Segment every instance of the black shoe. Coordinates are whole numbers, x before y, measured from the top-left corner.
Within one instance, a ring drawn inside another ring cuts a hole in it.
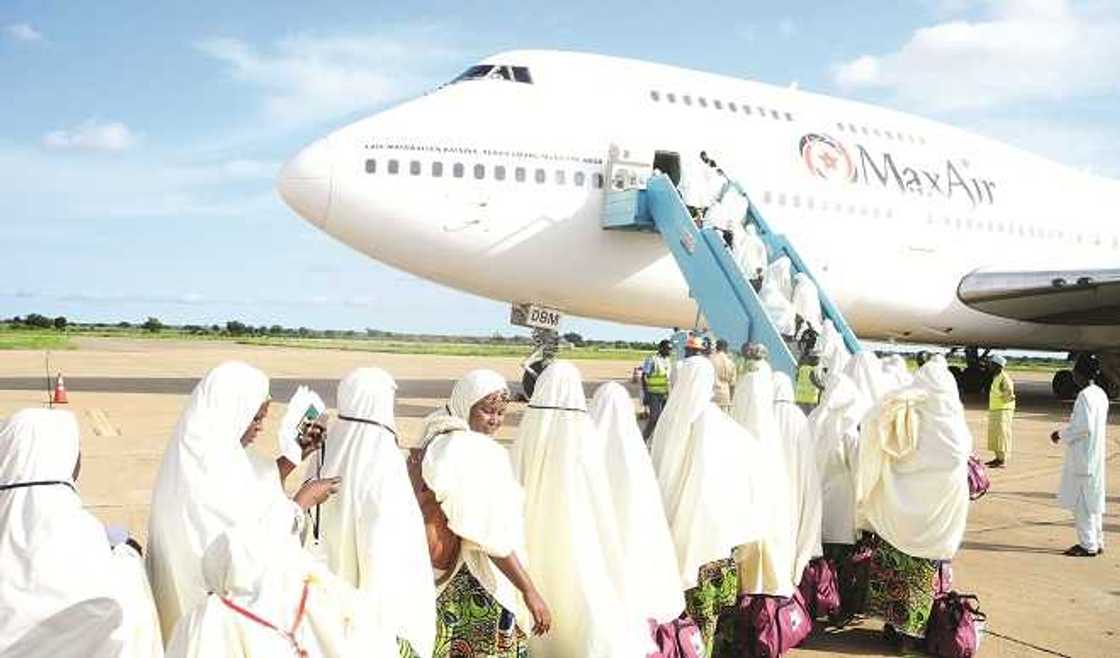
[[[996,458],[985,463],[985,466],[989,468],[1004,468],[1005,464],[1004,460]]]
[[[1100,551],[1093,552],[1086,549],[1079,544],[1075,544],[1062,553],[1067,556],[1078,557],[1094,557],[1098,555]]]

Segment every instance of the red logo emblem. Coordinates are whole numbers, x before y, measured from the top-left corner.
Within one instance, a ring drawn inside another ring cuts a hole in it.
[[[857,182],[857,171],[848,153],[842,144],[828,135],[814,134],[807,134],[800,139],[799,148],[803,160],[811,173],[820,178],[828,180],[841,180],[849,182]]]

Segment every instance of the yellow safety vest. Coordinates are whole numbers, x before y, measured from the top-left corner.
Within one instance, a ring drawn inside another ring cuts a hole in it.
[[[646,391],[650,393],[659,394],[663,395],[668,393],[669,383],[669,376],[668,359],[657,356],[653,356],[651,360],[653,365],[653,372],[645,374]]]
[[[819,401],[820,391],[812,380],[812,374],[814,366],[807,364],[802,364],[797,371],[797,378],[795,388],[795,402],[799,404],[816,405]]]
[[[1015,410],[1015,397],[1013,381],[1004,370],[992,380],[989,391],[989,410],[996,411]]]

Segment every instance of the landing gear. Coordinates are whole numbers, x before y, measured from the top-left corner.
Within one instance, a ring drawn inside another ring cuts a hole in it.
[[[521,381],[522,385],[523,396],[526,401],[532,397],[538,377],[554,359],[559,347],[559,335],[557,331],[551,329],[533,328],[532,333],[532,340],[535,346],[534,350],[522,363],[523,376]]]
[[[986,366],[986,360],[990,350],[986,350],[982,355],[977,347],[968,347],[964,349],[965,361],[965,369],[955,366],[949,367],[957,382],[959,390],[962,396],[980,395],[986,392],[991,382],[991,375]]]

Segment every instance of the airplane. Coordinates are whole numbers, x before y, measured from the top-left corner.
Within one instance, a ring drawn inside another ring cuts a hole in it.
[[[958,374],[965,390],[981,390],[980,348],[1070,351],[1072,357],[1097,359],[1111,394],[1120,389],[1120,201],[1120,182],[1084,173],[1021,150],[935,121],[873,105],[656,63],[579,52],[520,50],[493,55],[431,92],[335,130],[302,149],[283,166],[276,185],[283,200],[304,219],[347,245],[379,261],[438,283],[496,300],[537,305],[574,315],[656,327],[689,327],[700,317],[682,274],[658,234],[602,230],[601,221],[616,169],[700,180],[703,150],[742,185],[770,223],[793,243],[861,338],[966,348],[967,368]],[[1076,394],[1071,371],[1062,370],[1053,377],[1054,392],[1063,398]]]

